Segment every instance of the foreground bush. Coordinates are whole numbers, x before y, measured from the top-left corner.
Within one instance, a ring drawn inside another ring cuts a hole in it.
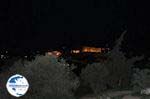
[[[134,90],[137,91],[141,91],[143,89],[150,88],[150,70],[149,69],[145,69],[141,70],[137,68],[134,70],[134,71],[132,79],[132,85]]]
[[[141,99],[150,99],[150,96],[142,96]]]
[[[74,75],[69,66],[69,65],[62,60],[59,63],[57,59],[47,55],[44,56],[37,56],[34,61],[28,62],[24,62],[24,64],[23,65],[21,61],[16,62],[10,69],[0,74],[1,81],[2,85],[5,85],[7,81],[10,76],[16,74],[20,74],[24,76],[28,79],[30,86],[30,87],[26,95],[19,98],[22,99],[69,99],[73,99],[73,91],[78,87],[79,83],[79,82],[78,78]],[[9,95],[5,87],[4,86],[0,88],[0,99],[15,99],[15,98]]]
[[[104,64],[98,63],[93,63],[95,64],[87,65],[87,66],[83,71],[82,69],[81,77],[84,81],[85,82],[90,85],[90,86],[94,92],[95,94],[99,95],[103,93],[104,90],[105,92],[107,82],[108,78],[107,80],[109,72],[108,71]]]
[[[126,30],[116,42],[116,44],[112,50],[105,54],[105,56],[108,58],[103,62],[95,63],[91,65],[89,65],[84,69],[83,70],[81,75],[82,79],[84,79],[85,82],[89,83],[90,86],[96,94],[102,94],[104,90],[109,89],[128,89],[130,84],[131,79],[132,69],[134,67],[134,63],[137,61],[141,60],[144,57],[134,57],[129,59],[125,57],[125,55],[121,50],[121,45],[123,41],[123,38],[126,32]]]
[[[124,52],[122,52],[122,44],[124,40],[124,36],[126,32],[127,31],[125,31],[116,42],[116,43],[112,50],[108,53],[107,52],[108,59],[106,63],[105,64],[105,65],[108,69],[110,74],[109,77],[109,86],[113,87],[111,88],[120,89],[124,89],[129,88],[131,78],[132,74],[132,69],[134,66],[134,64],[135,62],[140,60],[143,59],[143,56],[138,56],[130,58],[128,58],[126,57]]]

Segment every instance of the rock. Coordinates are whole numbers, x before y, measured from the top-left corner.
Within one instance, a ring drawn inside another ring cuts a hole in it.
[[[146,88],[146,89],[141,90],[141,94],[150,95],[150,88]]]

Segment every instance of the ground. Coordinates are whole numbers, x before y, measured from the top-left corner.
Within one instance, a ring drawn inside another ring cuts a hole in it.
[[[116,91],[112,92],[107,92],[106,94],[110,97],[124,96],[123,97],[122,99],[140,99],[140,96],[134,96],[130,95],[134,92],[130,91]],[[93,95],[86,95],[86,96],[79,98],[82,99],[98,99]],[[110,99],[112,98],[107,98]]]

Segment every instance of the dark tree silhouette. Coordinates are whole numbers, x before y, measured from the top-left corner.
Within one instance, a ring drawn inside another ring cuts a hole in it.
[[[89,83],[90,86],[97,95],[97,93],[99,94],[103,92],[103,91],[107,89],[106,85],[110,87],[110,88],[117,89],[123,88],[127,88],[131,87],[129,86],[131,81],[132,71],[132,67],[133,67],[135,62],[142,59],[143,57],[144,56],[138,57],[134,57],[129,59],[125,57],[124,53],[120,50],[121,48],[122,43],[124,39],[124,37],[127,31],[124,31],[120,37],[116,42],[116,44],[112,50],[104,55],[108,57],[107,61],[103,62],[104,63],[100,63],[94,64],[96,63],[87,66],[82,72],[81,78],[85,80],[85,82]]]

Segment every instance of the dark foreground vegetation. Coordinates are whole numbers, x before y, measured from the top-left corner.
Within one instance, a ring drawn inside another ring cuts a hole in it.
[[[24,60],[24,61],[20,59],[19,60],[15,60],[14,64],[0,73],[0,78],[1,78],[0,82],[2,86],[0,86],[0,99],[15,99],[14,97],[10,96],[6,89],[4,85],[5,85],[7,81],[10,76],[16,74],[20,74],[24,76],[28,79],[30,86],[30,87],[26,95],[23,96],[19,99],[77,99],[82,97],[88,94],[91,94],[100,99],[106,99],[107,95],[106,92],[111,91],[120,91],[129,90],[133,93],[129,95],[135,96],[133,95],[138,95],[143,99],[149,99],[149,96],[141,96],[140,93],[142,89],[145,89],[150,87],[150,71],[149,67],[150,67],[149,63],[145,65],[145,68],[141,69],[140,69],[136,66],[135,65],[136,62],[141,60],[145,57],[143,56],[135,56],[131,58],[126,58],[124,53],[120,50],[123,39],[125,33],[125,31],[117,41],[113,49],[108,53],[104,54],[108,59],[104,62],[98,62],[90,64],[89,64],[84,68],[82,70],[79,76],[76,75],[73,71],[77,66],[72,64],[68,64],[64,59],[58,59],[48,55],[37,55],[34,60],[30,61]],[[124,95],[119,95],[121,96],[112,97],[112,99],[122,99]]]

